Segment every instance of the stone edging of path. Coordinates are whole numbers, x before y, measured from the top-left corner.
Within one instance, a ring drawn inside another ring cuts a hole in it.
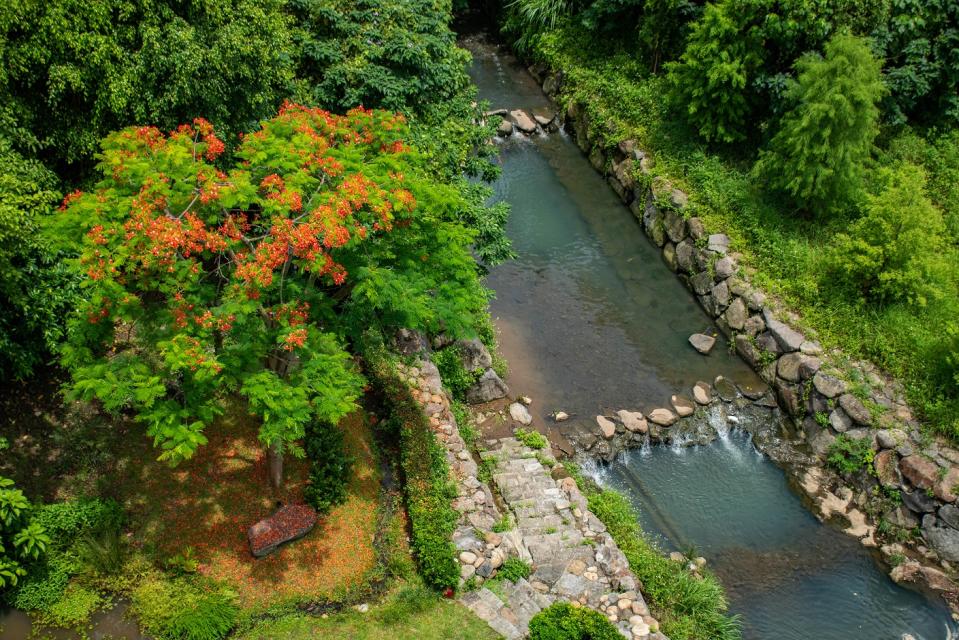
[[[458,495],[453,505],[460,515],[453,541],[461,568],[461,587],[469,580],[478,587],[461,595],[461,602],[509,640],[526,637],[530,620],[541,610],[560,600],[596,609],[617,626],[624,637],[633,640],[667,640],[651,615],[625,557],[602,524],[588,509],[574,479],[567,476],[557,480],[543,462],[552,463],[511,437],[489,441],[481,456],[491,468],[496,498],[490,486],[478,479],[479,467],[462,439],[436,366],[422,357],[413,365],[398,365],[399,371],[413,390],[438,440],[443,444]],[[517,582],[491,580],[508,557],[516,557],[532,565],[532,575]],[[507,512],[514,524],[511,529],[498,534],[492,530]]]
[[[687,216],[688,195],[652,172],[655,157],[628,138],[606,147],[601,141],[609,139],[603,122],[591,122],[585,104],[567,100],[557,120],[562,122],[595,169],[603,175],[625,205],[629,207],[652,242],[659,247],[664,261],[680,278],[723,333],[731,339],[738,354],[770,385],[781,408],[795,425],[800,438],[813,452],[812,464],[789,469],[813,499],[822,517],[830,516],[832,497],[853,495],[842,503],[864,506],[871,501],[874,491],[900,491],[903,504],[886,507],[876,518],[905,533],[919,529],[921,537],[908,535],[908,542],[882,545],[881,549],[889,565],[898,564],[891,573],[894,579],[927,587],[942,594],[955,612],[959,612],[959,589],[955,581],[959,567],[959,451],[941,438],[930,439],[922,434],[898,382],[882,374],[871,362],[855,361],[838,350],[826,351],[813,339],[796,329],[800,318],[776,308],[777,304],[752,284],[726,234],[708,234],[699,218]],[[825,455],[840,433],[852,438],[868,438],[876,454],[873,470],[842,477],[825,468]],[[529,69],[548,96],[561,101],[567,79],[563,71],[535,65]],[[854,522],[851,531],[863,530]]]

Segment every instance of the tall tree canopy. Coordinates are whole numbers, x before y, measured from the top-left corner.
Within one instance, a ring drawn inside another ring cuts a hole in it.
[[[882,80],[880,63],[872,54],[866,40],[849,35],[837,35],[827,43],[825,58],[810,54],[797,62],[798,80],[789,90],[788,97],[796,104],[783,118],[780,129],[757,163],[757,172],[766,177],[772,186],[786,193],[801,206],[816,212],[835,210],[847,205],[861,187],[864,165],[870,156],[878,129],[878,103],[885,90]]]
[[[55,207],[60,196],[55,176],[36,160],[28,160],[14,150],[6,139],[0,137],[0,307],[4,311],[0,316],[0,377],[9,379],[25,377],[48,356],[48,349],[54,347],[62,337],[61,317],[72,307],[75,290],[75,278],[59,261],[60,256],[49,250],[38,234],[43,217]]]
[[[282,450],[294,447],[310,420],[336,421],[352,409],[363,383],[345,348],[345,340],[368,328],[402,326],[467,335],[486,302],[469,249],[474,235],[457,221],[458,191],[431,180],[424,158],[404,142],[408,132],[402,116],[356,108],[343,116],[289,104],[257,131],[244,137],[232,166],[216,165],[224,146],[206,121],[198,120],[167,135],[152,127],[128,128],[106,138],[99,168],[103,176],[93,192],[69,194],[55,228],[58,236],[80,242],[86,300],[72,321],[63,363],[73,372],[75,395],[101,401],[108,410],[134,409],[162,450],[161,458],[174,461],[189,457],[206,441],[203,432],[219,412],[223,397],[238,392],[262,421],[260,440],[271,449],[274,483],[279,482]]]
[[[290,93],[293,76],[290,36],[292,23],[283,11],[283,0],[96,0],[9,0],[0,9],[0,123],[20,150],[37,150],[59,170],[70,164],[85,170],[100,141],[108,132],[135,123],[146,123],[168,129],[202,115],[230,133],[254,127],[258,120],[274,113],[281,100]]]

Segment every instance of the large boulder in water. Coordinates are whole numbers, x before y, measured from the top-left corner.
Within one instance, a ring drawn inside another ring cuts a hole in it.
[[[317,512],[311,507],[304,504],[285,505],[272,515],[258,522],[248,529],[248,538],[252,554],[257,558],[265,556],[273,552],[281,545],[303,537],[313,528],[317,521]]]
[[[467,390],[466,395],[467,402],[474,404],[479,404],[502,398],[508,394],[509,390],[507,386],[497,374],[491,369],[487,369],[473,385]]]

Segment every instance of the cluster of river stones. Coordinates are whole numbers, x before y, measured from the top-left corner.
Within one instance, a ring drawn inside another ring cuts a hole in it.
[[[539,611],[560,600],[602,612],[629,640],[668,640],[651,614],[626,559],[602,523],[591,513],[573,478],[554,460],[512,438],[486,440],[481,456],[491,473],[493,486],[480,480],[478,463],[462,438],[437,369],[423,349],[414,365],[397,365],[420,404],[438,441],[442,444],[458,493],[453,505],[460,516],[453,537],[460,569],[461,602],[507,639],[524,638],[528,633],[528,623]],[[508,558],[519,558],[532,568],[529,576],[516,581],[496,578]],[[475,343],[458,344],[460,353],[470,359]],[[400,339],[409,347],[408,334]]]
[[[508,110],[503,108],[485,113],[486,118],[501,118],[500,122],[497,128],[497,137],[506,138],[516,133],[529,136],[539,133],[559,131],[559,124],[555,112],[547,109],[536,109],[531,112],[521,109]]]
[[[856,361],[837,350],[827,351],[796,328],[799,319],[777,310],[777,303],[753,285],[725,233],[707,233],[703,221],[689,214],[689,196],[656,171],[654,158],[629,138],[608,147],[607,123],[591,121],[585,104],[566,100],[564,114],[556,118],[639,221],[648,237],[660,248],[663,260],[683,281],[744,360],[764,379],[811,454],[808,464],[788,467],[812,493],[823,515],[834,513],[839,495],[851,496],[842,511],[862,513],[881,487],[902,495],[902,504],[878,514],[887,524],[906,533],[906,543],[883,545],[884,554],[895,566],[894,579],[917,582],[943,593],[956,612],[958,588],[950,578],[959,566],[959,509],[954,505],[959,487],[959,452],[942,439],[923,434],[907,403],[901,385],[881,374],[871,363]],[[875,452],[874,469],[841,477],[825,468],[825,458],[840,433],[849,438],[866,438]],[[536,64],[529,69],[548,95],[562,101],[565,74]],[[645,415],[646,423],[662,427],[690,405],[680,398],[680,404]],[[850,526],[849,531],[872,545],[874,522],[866,526]],[[622,426],[642,424],[636,416],[618,416]],[[608,415],[600,425],[604,437],[611,429]],[[815,482],[806,482],[809,468],[814,469]]]

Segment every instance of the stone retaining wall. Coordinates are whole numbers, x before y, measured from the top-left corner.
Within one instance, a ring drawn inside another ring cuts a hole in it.
[[[921,583],[945,594],[955,610],[957,586],[942,573],[956,576],[954,564],[959,567],[959,509],[954,504],[959,493],[959,452],[945,441],[924,435],[906,402],[901,384],[887,377],[868,362],[856,361],[837,350],[825,352],[812,335],[802,332],[798,318],[785,311],[752,283],[727,235],[707,232],[702,221],[687,214],[688,195],[653,173],[654,155],[627,138],[610,147],[600,143],[603,123],[590,122],[585,105],[566,101],[561,119],[578,146],[637,218],[650,240],[661,249],[663,261],[679,276],[722,332],[731,338],[738,354],[771,386],[781,407],[818,460],[815,482],[803,482],[825,517],[831,512],[824,504],[851,491],[845,504],[876,512],[873,524],[881,520],[890,531],[887,540],[895,539],[897,529],[908,541],[881,546],[887,561],[907,568],[891,572],[894,578]],[[867,438],[876,454],[873,469],[842,478],[824,468],[827,451],[840,433],[850,438]],[[530,69],[548,95],[563,102],[564,73],[535,66]],[[902,495],[899,506],[885,496],[897,491]],[[917,567],[932,568],[933,581]],[[862,535],[866,544],[872,543],[872,535]]]
[[[563,468],[512,438],[487,441],[482,457],[491,472],[497,495],[479,477],[479,467],[461,436],[436,366],[422,356],[413,366],[399,365],[400,373],[413,390],[446,454],[458,495],[453,506],[460,515],[453,539],[461,569],[460,587],[474,587],[462,593],[461,602],[509,640],[526,637],[529,622],[539,611],[557,601],[567,601],[603,612],[629,640],[667,640],[652,617],[626,559],[601,522],[588,510],[585,498]],[[508,557],[516,557],[532,565],[530,577],[516,581],[496,580],[497,573]],[[496,533],[502,520],[512,522],[509,529]]]

